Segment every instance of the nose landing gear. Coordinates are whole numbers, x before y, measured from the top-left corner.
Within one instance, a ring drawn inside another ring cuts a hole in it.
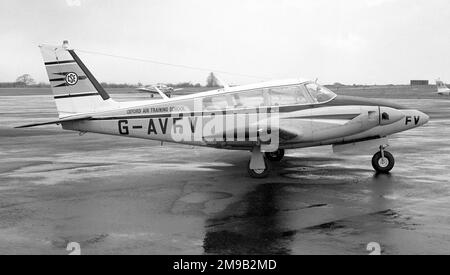
[[[375,170],[379,173],[389,173],[393,168],[395,164],[395,160],[392,154],[387,151],[385,151],[386,146],[380,146],[380,151],[375,154],[372,159],[372,165]]]
[[[268,160],[261,151],[260,147],[258,146],[257,146],[253,148],[251,158],[248,164],[248,171],[249,175],[253,178],[259,178],[257,179],[265,178],[270,174],[270,170],[271,168],[270,163]]]
[[[251,177],[254,178],[260,179],[268,177],[270,173],[270,162],[266,159],[264,157],[265,168],[252,169],[251,166],[251,161],[249,161],[248,166],[248,172]]]

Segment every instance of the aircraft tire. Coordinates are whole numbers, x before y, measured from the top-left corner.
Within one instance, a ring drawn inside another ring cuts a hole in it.
[[[278,162],[282,160],[283,159],[285,154],[285,150],[283,149],[279,149],[275,152],[266,152],[265,155],[267,159],[274,162]]]
[[[248,171],[249,175],[253,178],[260,179],[268,177],[270,173],[271,168],[270,163],[267,159],[268,158],[264,158],[264,160],[266,168],[265,170],[256,170],[250,169],[250,160],[248,163]]]
[[[388,173],[393,169],[395,164],[395,160],[392,154],[386,151],[384,151],[384,160],[382,157],[381,152],[376,153],[373,157],[372,160],[372,165],[376,172],[381,173]]]

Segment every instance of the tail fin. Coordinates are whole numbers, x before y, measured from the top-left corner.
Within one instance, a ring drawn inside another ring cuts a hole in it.
[[[40,47],[46,68],[60,118],[76,115],[96,112],[114,109],[118,105],[110,97],[73,50],[69,49],[66,40],[63,46],[59,46],[41,45]]]
[[[444,83],[444,82],[439,79],[437,80],[436,81],[436,85],[438,90],[438,94],[440,92],[446,92],[450,91],[450,90]]]

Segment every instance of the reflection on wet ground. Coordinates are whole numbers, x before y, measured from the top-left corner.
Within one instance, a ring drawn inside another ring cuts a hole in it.
[[[1,118],[0,139],[0,254],[66,254],[65,248],[69,242],[80,242],[83,254],[355,254],[368,254],[366,247],[369,242],[380,242],[383,254],[450,254],[449,185],[449,148],[446,137],[450,135],[447,101],[425,100],[400,100],[400,103],[432,113],[432,121],[425,127],[394,136],[389,150],[396,156],[397,163],[392,175],[378,175],[373,172],[370,163],[371,156],[332,156],[330,148],[312,148],[290,151],[283,161],[274,165],[272,177],[262,180],[250,179],[246,173],[248,152],[234,152],[174,145],[161,146],[158,142],[120,138],[88,134],[82,137],[52,126],[29,130],[15,130],[11,126],[38,120],[45,120],[54,113],[51,98],[28,96],[10,97],[0,101]],[[28,98],[24,106],[34,115],[29,115],[16,108],[24,97]]]
[[[255,190],[245,195],[242,200],[228,206],[227,209],[218,215],[207,220],[206,226],[207,232],[204,241],[204,248],[206,253],[221,254],[289,254],[288,244],[291,235],[288,231],[284,232],[279,226],[277,213],[281,211],[277,194],[280,190],[277,184],[266,183],[266,184],[258,185]],[[232,230],[228,230],[231,226]]]

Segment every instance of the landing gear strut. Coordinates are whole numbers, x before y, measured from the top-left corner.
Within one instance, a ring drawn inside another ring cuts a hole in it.
[[[380,151],[373,156],[372,161],[372,165],[375,170],[379,173],[389,173],[393,168],[395,164],[395,160],[392,154],[387,151],[385,151],[386,146],[380,146]]]
[[[249,175],[253,178],[266,178],[270,173],[270,162],[264,156],[261,151],[260,147],[255,147],[253,148],[251,158],[248,164],[248,171]]]
[[[267,159],[274,162],[278,162],[282,160],[285,154],[285,150],[283,149],[278,149],[277,151],[273,152],[266,152],[265,155]]]

